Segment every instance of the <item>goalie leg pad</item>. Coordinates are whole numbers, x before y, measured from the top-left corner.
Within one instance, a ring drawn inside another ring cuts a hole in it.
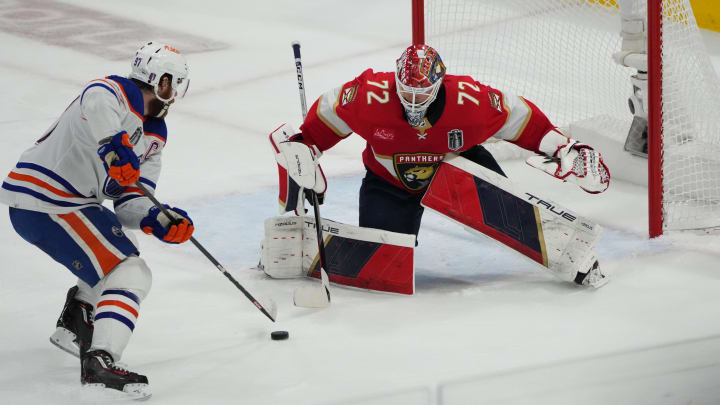
[[[473,232],[486,236],[513,249],[534,262],[542,266],[564,281],[575,282],[578,273],[588,273],[596,261],[594,247],[601,233],[600,226],[592,223],[552,202],[544,200],[531,193],[518,192],[514,184],[504,177],[458,156],[446,159],[440,166],[422,200],[424,206],[452,219]]]
[[[273,278],[296,278],[306,276],[302,268],[302,254],[303,222],[301,217],[285,216],[279,216],[267,219],[264,224],[265,228],[265,235],[261,249],[261,257],[259,267],[268,275]]]
[[[333,283],[359,288],[410,295],[414,293],[414,258],[415,235],[354,226],[323,219],[322,223],[326,257],[327,262],[324,267]],[[303,237],[303,267],[308,276],[320,278],[320,267],[315,222],[312,217],[305,217]]]
[[[415,235],[398,233],[343,224],[323,218],[322,223],[327,262],[324,266],[332,283],[367,289],[404,294],[414,294],[414,256]],[[305,276],[320,278],[320,263],[314,217],[295,217],[281,216],[267,219],[265,223],[265,237],[263,241],[260,266],[266,274],[274,278],[291,278]]]

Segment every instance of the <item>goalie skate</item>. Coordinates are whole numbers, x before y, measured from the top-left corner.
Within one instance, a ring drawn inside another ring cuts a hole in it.
[[[578,273],[575,279],[575,283],[584,286],[589,286],[597,289],[601,287],[607,283],[610,279],[606,275],[602,273],[599,266],[599,262],[595,260],[592,265],[586,273],[578,272]]]

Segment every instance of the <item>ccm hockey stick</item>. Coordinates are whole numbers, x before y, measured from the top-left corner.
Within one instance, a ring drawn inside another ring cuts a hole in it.
[[[259,310],[272,321],[275,322],[277,315],[277,307],[274,301],[270,299],[266,299],[266,305],[262,304],[255,298],[212,256],[195,238],[191,236],[190,240],[203,254],[206,258],[214,264],[217,269],[223,273],[255,306]],[[142,192],[146,196],[152,201],[154,205],[162,211],[170,220],[174,222],[175,218],[154,196],[139,180],[135,184]]]
[[[313,189],[305,190],[310,193],[314,209],[315,223],[320,260],[321,286],[320,290],[314,287],[300,287],[295,290],[293,300],[295,305],[300,307],[315,308],[326,308],[330,303],[329,278],[326,271],[326,259],[319,206],[319,200],[317,194]],[[307,117],[307,110],[304,81],[303,76],[300,49],[300,43],[296,41],[292,43],[292,47],[294,54],[303,120]]]

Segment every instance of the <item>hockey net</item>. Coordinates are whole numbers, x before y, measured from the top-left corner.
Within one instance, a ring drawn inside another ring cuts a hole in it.
[[[611,56],[621,48],[619,9],[614,0],[424,0],[424,5],[413,17],[415,29],[424,23],[424,41],[439,50],[450,73],[471,75],[478,80],[504,91],[521,95],[538,104],[556,125],[566,128],[578,123],[595,128],[606,136],[624,141],[633,119],[628,107],[628,98],[633,94],[630,79],[635,70],[617,65]],[[657,198],[649,203],[660,207],[650,220],[660,223],[660,231],[720,227],[720,85],[705,48],[688,0],[663,0],[661,14],[661,49],[658,55],[662,62],[662,84],[659,89],[660,100],[649,100],[662,108],[662,140],[659,169],[651,171],[658,181]],[[646,15],[647,0],[639,0],[634,11]]]

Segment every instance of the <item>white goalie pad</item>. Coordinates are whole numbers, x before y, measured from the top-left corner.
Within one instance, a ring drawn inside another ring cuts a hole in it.
[[[292,278],[301,277],[305,274],[302,271],[303,224],[302,217],[286,216],[269,217],[264,223],[265,233],[261,248],[261,255],[259,267],[269,276],[275,278]]]
[[[369,228],[364,228],[322,219],[324,243],[328,262],[324,267],[328,273],[331,282],[354,287],[406,294],[412,294],[414,290],[414,256],[415,236]],[[268,218],[265,222],[265,236],[262,244],[260,267],[268,276],[275,278],[294,278],[306,276],[319,277],[319,259],[317,237],[314,218],[301,216],[280,216]]]
[[[450,154],[440,166],[422,201],[422,205],[459,223],[472,233],[482,235],[513,249],[534,262],[541,265],[562,280],[586,285],[585,276],[597,260],[594,248],[601,234],[600,226],[555,203],[520,189],[507,178],[461,157]],[[600,286],[600,282],[590,285]]]

